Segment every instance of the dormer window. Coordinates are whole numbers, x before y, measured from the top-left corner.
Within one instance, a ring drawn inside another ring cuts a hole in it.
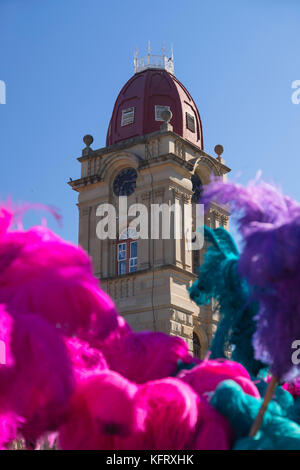
[[[162,117],[162,112],[166,110],[170,111],[170,107],[169,106],[155,105],[155,120],[158,121],[164,121],[164,119]]]
[[[121,126],[125,126],[133,123],[134,121],[135,108],[133,107],[129,107],[131,108],[124,109],[122,110],[121,125]]]
[[[186,126],[190,131],[194,133],[195,131],[195,120],[194,116],[186,112]]]

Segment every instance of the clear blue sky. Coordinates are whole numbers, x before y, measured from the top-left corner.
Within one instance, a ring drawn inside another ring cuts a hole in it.
[[[94,136],[94,148],[104,147],[107,127],[115,99],[120,89],[133,73],[133,54],[137,45],[144,52],[149,38],[154,51],[160,52],[162,41],[174,45],[175,73],[191,93],[198,106],[203,123],[205,151],[212,154],[215,143],[224,144],[224,158],[232,169],[231,178],[244,182],[254,177],[258,169],[262,170],[264,178],[281,184],[285,192],[300,201],[300,105],[291,104],[291,82],[300,78],[300,2],[296,0],[137,0],[0,0],[0,79],[7,83],[7,105],[0,105],[0,141],[1,171],[0,197],[3,201],[10,194],[16,202],[27,201],[54,205],[60,209],[63,216],[63,226],[60,230],[49,215],[49,225],[67,239],[77,242],[77,196],[66,183],[70,176],[74,179],[79,177],[80,166],[76,159],[81,154],[83,134],[90,133]],[[26,223],[39,222],[41,215],[27,217]]]

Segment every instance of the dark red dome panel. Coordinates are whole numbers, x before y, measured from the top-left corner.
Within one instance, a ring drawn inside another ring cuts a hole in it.
[[[163,121],[156,120],[155,106],[166,106],[170,107],[173,116],[170,122],[172,124],[174,132],[203,149],[202,127],[199,112],[192,98],[186,89],[174,76],[165,70],[153,69],[149,69],[132,76],[122,89],[116,100],[107,135],[106,145],[108,146],[124,140],[158,131]],[[122,113],[124,116],[124,111],[129,119],[122,121]]]

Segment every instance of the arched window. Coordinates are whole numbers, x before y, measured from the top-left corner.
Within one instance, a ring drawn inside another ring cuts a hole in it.
[[[192,200],[193,202],[197,203],[200,201],[203,189],[203,185],[201,180],[197,174],[195,174],[197,173],[193,174],[191,178],[192,184],[193,185],[192,188],[193,193]]]
[[[194,274],[199,275],[200,259],[200,251],[198,250],[193,250],[192,253],[192,269]]]
[[[128,273],[137,271],[138,259],[138,243],[136,239],[137,237],[136,231],[130,228],[123,231],[120,235],[119,239],[117,243],[117,275],[123,275]]]
[[[201,346],[200,341],[198,336],[194,331],[193,334],[193,353],[195,357],[200,358],[201,358]]]

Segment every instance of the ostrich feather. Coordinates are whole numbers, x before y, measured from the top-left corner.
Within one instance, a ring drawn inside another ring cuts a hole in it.
[[[211,358],[217,358],[226,357],[226,352],[233,346],[232,358],[236,361],[242,363],[251,374],[256,375],[263,366],[262,362],[255,359],[252,343],[252,339],[256,326],[254,318],[258,308],[257,302],[251,301],[251,290],[245,279],[240,275],[238,267],[239,259],[239,253],[236,245],[229,232],[222,227],[213,230],[206,226],[204,226],[205,238],[209,245],[204,258],[204,262],[199,269],[199,276],[190,289],[190,296],[199,306],[207,304],[214,299],[217,303],[220,319],[218,327],[211,346]]]
[[[221,203],[229,203],[236,216],[239,230],[243,238],[243,249],[239,263],[239,271],[253,288],[259,307],[257,318],[257,328],[253,338],[253,342],[256,358],[269,365],[272,373],[281,381],[290,380],[300,375],[300,366],[292,362],[292,343],[300,338],[300,293],[299,289],[300,277],[300,204],[283,194],[278,188],[264,182],[258,182],[250,183],[245,187],[231,183],[214,182],[205,190],[204,201],[214,200]]]

